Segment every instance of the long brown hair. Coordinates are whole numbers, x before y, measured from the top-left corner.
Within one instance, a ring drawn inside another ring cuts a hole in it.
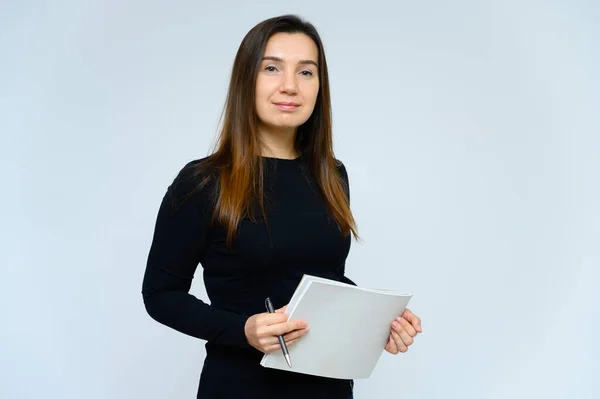
[[[196,174],[203,174],[207,171],[218,172],[218,183],[215,187],[216,207],[212,218],[227,228],[227,245],[234,240],[240,220],[245,216],[256,223],[252,204],[258,204],[264,220],[267,220],[264,205],[264,189],[263,185],[264,167],[260,153],[260,143],[257,131],[259,121],[255,103],[255,88],[258,71],[268,39],[275,33],[302,33],[311,38],[318,48],[318,70],[320,85],[314,110],[308,120],[298,128],[295,140],[295,149],[306,162],[314,177],[331,215],[338,225],[343,236],[353,233],[355,239],[359,239],[356,224],[351,211],[343,180],[338,171],[339,164],[333,155],[331,105],[327,64],[322,42],[315,26],[294,15],[285,15],[265,20],[251,29],[242,40],[234,61],[227,97],[221,120],[222,124],[219,132],[216,151],[197,166]]]

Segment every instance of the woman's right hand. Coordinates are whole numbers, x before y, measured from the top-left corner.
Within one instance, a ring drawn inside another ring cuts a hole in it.
[[[247,340],[249,344],[258,350],[264,353],[269,353],[281,349],[278,339],[278,335],[282,335],[287,346],[291,345],[298,341],[301,337],[309,331],[306,322],[301,320],[291,321],[287,321],[289,316],[284,313],[287,305],[271,313],[262,313],[253,315],[246,321],[244,329]]]

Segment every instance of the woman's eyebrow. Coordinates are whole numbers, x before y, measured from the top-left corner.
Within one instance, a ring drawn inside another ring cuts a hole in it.
[[[278,62],[283,62],[283,59],[273,56],[265,56],[261,59],[264,60],[270,60]],[[317,63],[315,61],[311,60],[301,60],[300,59],[299,64],[311,64],[317,67],[318,67]]]

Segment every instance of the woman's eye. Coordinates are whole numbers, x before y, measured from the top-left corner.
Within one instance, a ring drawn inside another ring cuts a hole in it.
[[[300,72],[305,76],[311,76],[313,75],[312,71],[307,70]]]
[[[269,72],[273,72],[277,70],[276,69],[274,66],[269,66],[265,67],[265,70]]]

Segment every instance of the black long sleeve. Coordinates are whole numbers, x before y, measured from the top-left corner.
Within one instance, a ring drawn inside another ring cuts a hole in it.
[[[192,177],[194,162],[185,166],[167,190],[159,209],[143,282],[142,291],[145,307],[150,316],[157,321],[176,330],[191,336],[220,344],[249,347],[244,332],[244,327],[247,317],[231,312],[212,307],[189,293],[192,281],[197,267],[206,249],[211,207],[206,190],[210,186],[205,186],[203,191],[193,192],[198,181]]]
[[[142,285],[142,294],[146,310],[153,319],[180,332],[206,341],[206,356],[197,395],[203,399],[224,398],[278,398],[284,390],[288,399],[307,398],[347,399],[351,392],[352,381],[326,378],[265,368],[259,365],[263,354],[248,344],[243,327],[250,315],[265,312],[264,299],[269,296],[277,308],[287,304],[303,275],[307,274],[353,284],[345,275],[345,263],[351,244],[351,236],[342,236],[337,224],[332,219],[308,166],[301,158],[293,160],[264,158],[266,169],[265,179],[266,221],[252,222],[247,216],[241,220],[233,247],[227,247],[225,227],[210,222],[214,209],[214,179],[198,190],[199,184],[205,176],[195,176],[194,169],[202,160],[192,161],[183,168],[166,191],[159,209]],[[206,303],[188,293],[199,264],[210,303]],[[340,165],[339,170],[349,197],[348,177],[344,166]]]

